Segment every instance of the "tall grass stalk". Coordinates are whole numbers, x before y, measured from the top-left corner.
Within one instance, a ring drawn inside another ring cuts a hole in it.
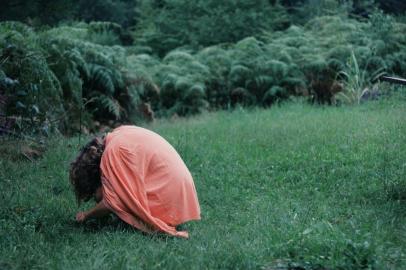
[[[345,103],[354,104],[360,104],[363,96],[365,93],[371,90],[372,82],[377,80],[381,76],[385,74],[383,67],[371,73],[371,72],[367,70],[368,62],[364,67],[360,67],[360,66],[354,52],[352,50],[351,55],[346,64],[345,69],[339,72],[338,77],[342,77],[344,80],[344,91],[337,94],[338,99],[342,99]]]

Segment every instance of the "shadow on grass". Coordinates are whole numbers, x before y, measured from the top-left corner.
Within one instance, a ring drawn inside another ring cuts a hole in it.
[[[83,233],[93,234],[91,233],[113,232],[117,232],[136,233],[141,235],[145,237],[152,238],[158,240],[163,240],[165,241],[174,237],[163,233],[156,233],[150,234],[143,232],[132,226],[123,221],[114,215],[111,215],[106,217],[95,219],[90,220],[83,223],[79,223],[71,219],[65,223],[71,228],[75,230],[81,229]],[[179,230],[183,229],[184,224],[177,227],[178,231]]]
[[[405,206],[406,206],[406,183],[402,184],[394,184],[387,186],[387,196],[388,200],[395,201],[397,201],[401,203]]]

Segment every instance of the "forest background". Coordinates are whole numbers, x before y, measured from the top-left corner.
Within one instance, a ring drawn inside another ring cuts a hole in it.
[[[374,96],[374,84],[379,76],[386,74],[406,77],[406,2],[399,0],[384,1],[380,0],[293,0],[287,1],[269,0],[197,1],[175,0],[119,0],[91,1],[77,0],[35,1],[16,0],[7,2],[0,12],[0,132],[30,135],[47,135],[54,131],[70,134],[98,131],[122,123],[136,123],[152,120],[157,117],[176,117],[238,106],[270,106],[295,97],[300,97],[323,104],[359,103],[367,91]]]

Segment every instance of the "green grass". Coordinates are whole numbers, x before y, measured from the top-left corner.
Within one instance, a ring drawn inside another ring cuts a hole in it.
[[[67,177],[68,162],[76,155],[78,139],[54,138],[43,159],[33,163],[0,159],[0,269],[28,268],[73,269],[122,269],[129,268],[158,269],[406,269],[406,108],[404,100],[372,103],[354,107],[328,108],[294,104],[263,110],[209,113],[196,118],[173,121],[160,121],[148,127],[165,137],[178,150],[194,177],[202,212],[202,221],[183,225],[190,233],[190,240],[161,236],[146,236],[132,229],[112,217],[102,222],[91,222],[84,226],[74,224],[74,215],[78,210]]]

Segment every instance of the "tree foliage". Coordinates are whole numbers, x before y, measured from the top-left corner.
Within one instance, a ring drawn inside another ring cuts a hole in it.
[[[140,31],[137,32],[136,39],[145,44],[153,48],[159,55],[163,55],[167,52],[178,47],[188,44],[196,48],[202,46],[204,47],[216,44],[230,42],[235,42],[247,36],[259,36],[263,30],[280,29],[285,27],[286,22],[286,11],[277,4],[270,5],[269,1],[263,0],[248,1],[242,0],[225,1],[209,0],[188,1],[186,0],[171,0],[169,1],[141,1],[139,8],[139,13],[142,14],[139,27]]]
[[[125,28],[135,24],[137,18],[135,9],[137,2],[136,0],[105,0],[101,1],[95,0],[55,0],[51,1],[43,0],[10,0],[3,2],[0,11],[0,20],[17,20],[36,25],[41,24],[55,25],[61,21],[78,20],[83,20],[87,22],[96,21],[106,21],[118,23]]]

